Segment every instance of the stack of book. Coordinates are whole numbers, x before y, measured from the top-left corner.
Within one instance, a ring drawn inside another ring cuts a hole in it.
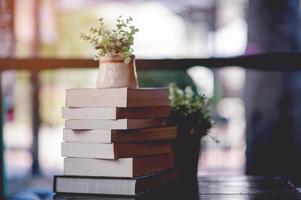
[[[106,89],[71,89],[67,90],[66,99],[66,107],[63,108],[63,118],[66,118],[61,148],[64,159],[64,175],[54,177],[54,192],[58,193],[89,194],[124,195],[133,196],[145,193],[175,182],[177,178],[177,173],[173,170],[175,160],[171,145],[177,134],[177,128],[173,126],[167,126],[166,122],[171,112],[168,99],[169,93],[167,88],[136,89],[120,88],[110,88]]]

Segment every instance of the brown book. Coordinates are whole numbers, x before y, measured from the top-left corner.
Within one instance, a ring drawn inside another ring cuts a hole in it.
[[[72,129],[92,129],[113,130],[117,130],[138,129],[143,128],[160,127],[164,126],[167,124],[166,119],[159,118],[157,119],[119,119],[115,120],[97,119],[76,119],[66,120],[65,123],[65,128]]]
[[[125,119],[123,118],[130,119],[135,119],[158,118],[166,118],[170,116],[171,112],[171,107],[167,106],[155,106],[153,107],[134,107],[120,108],[114,107],[110,108],[102,107],[95,107],[91,108],[87,107],[83,108],[74,108],[64,107],[62,111],[62,115],[64,119]]]
[[[169,93],[168,88],[140,88],[136,89],[122,88],[107,88],[103,89],[68,89],[66,92],[66,106],[69,107],[132,107],[165,106],[169,106],[169,98],[168,100]]]
[[[122,158],[137,157],[162,154],[171,152],[171,143],[153,143],[133,144],[123,143],[101,144],[75,143],[67,142],[63,142],[61,146],[62,156],[68,157],[87,158],[113,159]]]
[[[133,158],[122,158],[114,160],[102,159],[78,158],[64,158],[64,175],[87,176],[95,176],[118,177],[133,177],[145,175],[157,172],[168,169],[174,167],[174,153],[163,154],[143,157]]]
[[[173,126],[167,126],[169,127],[149,128],[144,129],[122,130],[103,130],[99,129],[85,130],[63,129],[63,140],[67,142],[84,143],[138,143],[154,141],[159,141],[174,140],[177,135],[177,127]]]

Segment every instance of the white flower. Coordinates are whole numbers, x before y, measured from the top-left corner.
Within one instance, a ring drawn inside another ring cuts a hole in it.
[[[128,40],[128,36],[124,35],[122,39],[122,41],[127,41]]]
[[[112,33],[111,36],[113,38],[118,38],[118,34],[116,33]]]
[[[117,47],[121,46],[123,44],[119,41],[117,41],[116,44]]]

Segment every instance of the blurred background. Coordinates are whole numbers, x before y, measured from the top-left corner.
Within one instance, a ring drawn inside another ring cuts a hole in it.
[[[138,59],[192,58],[225,57],[265,52],[282,51],[298,51],[300,44],[299,38],[300,20],[300,0],[279,0],[277,3],[271,0],[130,0],[123,1],[113,0],[0,0],[0,58],[85,58],[92,59],[94,51],[86,42],[79,39],[80,33],[86,31],[95,23],[97,18],[103,17],[107,23],[112,24],[119,15],[130,16],[134,19],[134,24],[140,29],[135,38],[134,53]],[[293,165],[287,158],[282,166],[282,158],[287,157],[300,162],[300,132],[290,127],[298,128],[298,121],[301,107],[298,103],[299,97],[292,97],[301,90],[299,73],[262,72],[248,71],[236,66],[219,69],[209,69],[202,66],[193,66],[187,70],[164,70],[138,71],[140,86],[166,86],[172,81],[183,87],[189,84],[212,99],[214,116],[216,120],[216,125],[209,134],[218,139],[218,143],[207,137],[202,140],[202,153],[200,158],[199,175],[242,175],[246,173],[258,175],[291,175],[285,165]],[[61,110],[64,105],[66,88],[79,87],[96,87],[97,69],[89,69],[61,69],[36,71],[18,70],[5,70],[1,74],[4,116],[5,120],[3,138],[5,148],[4,161],[6,194],[12,195],[30,188],[38,188],[51,191],[53,175],[62,173],[62,159],[60,152],[64,122],[61,116]],[[284,130],[295,134],[287,134],[283,132],[274,140],[269,136],[276,130]],[[275,124],[284,116],[286,120],[283,127],[275,128]],[[281,166],[271,173],[271,166],[264,163],[266,158],[272,164]],[[278,101],[284,99],[280,110]],[[265,157],[257,156],[266,151]],[[294,148],[290,151],[288,149],[292,143]],[[286,152],[291,152],[291,156],[287,156]],[[33,113],[38,113],[39,119]],[[272,147],[267,151],[266,146]],[[272,162],[268,158],[276,160]],[[282,111],[287,115],[282,115]],[[287,121],[292,123],[287,125]]]

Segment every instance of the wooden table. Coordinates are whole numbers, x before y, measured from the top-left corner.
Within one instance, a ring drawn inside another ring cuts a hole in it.
[[[290,200],[297,199],[301,199],[301,196],[297,189],[288,181],[286,179],[277,177],[250,177],[246,176],[234,177],[200,177],[198,185],[199,191],[199,195],[200,199],[225,199],[229,200],[254,199],[284,199]]]
[[[200,199],[211,200],[279,200],[292,200],[301,199],[301,195],[295,187],[290,182],[283,178],[277,177],[262,177],[240,176],[202,176],[198,178],[198,182],[193,185],[181,185],[160,191],[155,193],[151,193],[144,196],[134,198],[103,196],[83,196],[79,195],[73,196],[59,196],[52,198],[61,200],[66,199],[83,199],[102,200],[106,199],[119,200],[133,199],[142,200],[161,200],[196,200]]]

